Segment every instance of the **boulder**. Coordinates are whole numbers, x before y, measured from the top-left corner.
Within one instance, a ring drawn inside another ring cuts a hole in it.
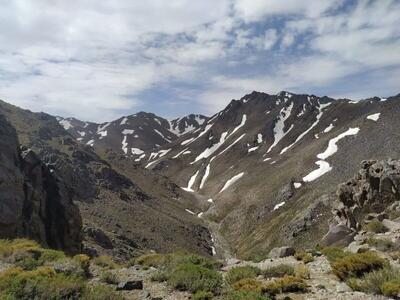
[[[382,222],[383,225],[389,229],[389,231],[396,231],[400,230],[400,222],[393,221],[386,219],[385,218]]]
[[[270,251],[269,256],[271,258],[281,258],[285,257],[292,256],[295,254],[295,250],[294,248],[285,246],[286,247],[282,247],[274,248]]]
[[[353,240],[356,234],[356,232],[348,227],[344,225],[338,225],[332,224],[329,226],[329,230],[328,232],[323,238],[321,242],[322,247],[323,246],[346,246],[350,244]]]
[[[124,281],[119,283],[116,289],[119,290],[142,290],[143,288],[143,281],[141,280],[132,280],[130,281]]]

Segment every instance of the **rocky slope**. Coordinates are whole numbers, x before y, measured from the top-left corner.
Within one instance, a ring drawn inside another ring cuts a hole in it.
[[[139,113],[122,117],[116,120],[109,122],[100,124],[89,122],[85,122],[72,118],[65,118],[57,117],[58,122],[81,143],[99,148],[108,148],[132,157],[137,161],[141,160],[145,151],[153,150],[176,139],[181,135],[199,128],[208,118],[201,115],[190,115],[170,121],[150,113],[140,112]]]
[[[53,173],[53,169],[42,162],[31,149],[25,148],[20,149],[16,131],[4,117],[0,114],[0,193],[1,197],[0,208],[0,238],[28,237],[39,241],[42,245],[63,250],[69,253],[77,253],[81,251],[82,235],[81,236],[82,223],[78,208],[74,205],[63,181]]]
[[[63,128],[54,117],[43,113],[35,113],[1,102],[0,112],[15,128],[21,145],[33,150],[38,156],[51,170],[51,174],[64,183],[66,194],[78,205],[83,221],[84,250],[89,254],[108,253],[120,259],[126,259],[136,254],[152,250],[163,252],[182,249],[211,256],[211,246],[210,235],[200,218],[187,212],[185,208],[197,206],[192,196],[185,195],[178,187],[165,177],[138,168],[130,167],[134,162],[128,159],[125,155],[101,148],[86,146],[76,141],[74,137]],[[52,211],[51,220],[62,220],[57,211]],[[31,170],[27,164],[27,171],[32,172],[32,176],[41,175],[38,169]]]
[[[234,100],[223,110],[212,117],[200,128],[154,151],[148,151],[141,161],[144,167],[170,177],[189,193],[195,195],[199,202],[206,206],[205,210],[196,210],[203,218],[215,224],[232,249],[232,253],[241,257],[258,256],[277,245],[288,244],[305,247],[314,245],[326,232],[337,185],[356,171],[360,160],[398,158],[400,147],[395,141],[399,138],[400,96],[395,96],[387,99],[373,98],[357,102],[346,99],[335,99],[310,95],[299,95],[283,92],[276,95],[254,92],[238,100]]]

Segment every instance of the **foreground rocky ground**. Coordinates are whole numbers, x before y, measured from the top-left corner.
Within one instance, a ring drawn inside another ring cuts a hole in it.
[[[397,299],[400,295],[400,251],[400,220],[383,219],[370,222],[365,231],[360,231],[346,248],[330,247],[305,251],[296,251],[289,247],[275,248],[269,253],[268,258],[258,262],[243,261],[232,258],[222,261],[213,260],[190,254],[150,254],[135,258],[123,264],[116,264],[111,257],[103,256],[91,258],[85,255],[70,257],[59,251],[41,248],[34,242],[28,240],[0,241],[0,299],[118,299],[145,300],[152,299],[179,300],[190,299],[251,300],[280,299]],[[374,279],[365,279],[365,285],[362,279],[374,274]]]

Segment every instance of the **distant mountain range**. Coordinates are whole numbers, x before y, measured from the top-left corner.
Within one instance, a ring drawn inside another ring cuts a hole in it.
[[[298,248],[314,247],[327,231],[332,215],[337,185],[351,177],[358,171],[361,161],[369,159],[384,160],[400,157],[400,95],[383,99],[376,97],[358,101],[284,92],[274,95],[254,91],[239,100],[232,100],[227,107],[209,118],[201,115],[191,115],[170,121],[150,113],[142,112],[100,124],[30,112],[2,102],[0,112],[16,131],[20,144],[33,150],[45,165],[50,167],[69,192],[73,201],[78,204],[83,224],[83,243],[88,251],[107,252],[123,257],[150,250],[165,251],[184,249],[208,255],[233,256],[255,258],[267,253],[273,247],[292,244]]]

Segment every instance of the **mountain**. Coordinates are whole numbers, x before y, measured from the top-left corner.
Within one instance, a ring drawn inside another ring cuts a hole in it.
[[[145,151],[153,150],[174,140],[186,133],[194,130],[200,127],[208,118],[204,116],[191,114],[187,116],[170,121],[150,113],[141,112],[129,116],[125,116],[113,121],[99,124],[90,122],[85,122],[72,118],[67,118],[57,117],[57,119],[64,128],[81,143],[99,148],[109,148],[113,150],[133,157],[138,161],[140,161]]]
[[[10,127],[14,128],[14,140],[10,137],[2,139],[5,144],[4,157],[15,170],[15,176],[8,176],[7,170],[5,178],[18,178],[9,182],[11,186],[0,190],[3,200],[1,212],[19,226],[16,230],[8,230],[0,231],[0,238],[12,238],[17,236],[26,235],[53,246],[64,245],[59,241],[68,234],[61,235],[61,231],[76,233],[69,228],[76,220],[69,215],[69,207],[64,207],[68,201],[75,203],[79,209],[77,216],[82,219],[83,228],[78,230],[79,237],[83,234],[83,250],[92,255],[107,253],[119,259],[128,259],[135,255],[153,250],[160,252],[168,252],[182,250],[208,255],[212,253],[210,233],[200,218],[188,212],[186,208],[199,209],[193,195],[188,195],[166,177],[142,168],[122,153],[96,146],[92,147],[80,143],[60,125],[56,118],[44,113],[34,113],[0,101],[0,115]],[[32,165],[25,163],[17,152],[18,142],[28,151],[26,156]],[[43,223],[46,234],[54,238],[39,238],[40,229],[35,229]],[[8,204],[14,197],[19,200],[8,209]],[[26,169],[27,175],[21,175],[21,169]],[[59,182],[58,190],[53,182]],[[60,234],[58,240],[52,236]],[[20,185],[25,181],[25,189]],[[9,221],[9,228],[13,223]]]
[[[16,129],[0,114],[0,193],[1,197],[0,210],[0,234],[1,238],[27,237],[38,240],[45,246],[63,250],[71,254],[75,254],[81,252],[82,238],[81,232],[82,223],[78,208],[73,203],[63,182],[54,174],[53,169],[42,162],[33,151],[27,148],[20,148]]]
[[[355,173],[361,161],[371,159],[399,158],[400,146],[397,142],[400,135],[400,95],[386,99],[374,98],[356,101],[309,95],[299,95],[283,91],[276,95],[254,92],[230,103],[226,108],[212,117],[199,128],[154,151],[146,152],[141,162],[144,167],[170,178],[189,194],[195,195],[199,202],[211,204],[207,210],[195,212],[214,226],[224,244],[230,246],[230,252],[240,257],[256,257],[279,245],[291,245],[305,247],[315,246],[327,230],[332,214],[332,202],[338,184]]]

